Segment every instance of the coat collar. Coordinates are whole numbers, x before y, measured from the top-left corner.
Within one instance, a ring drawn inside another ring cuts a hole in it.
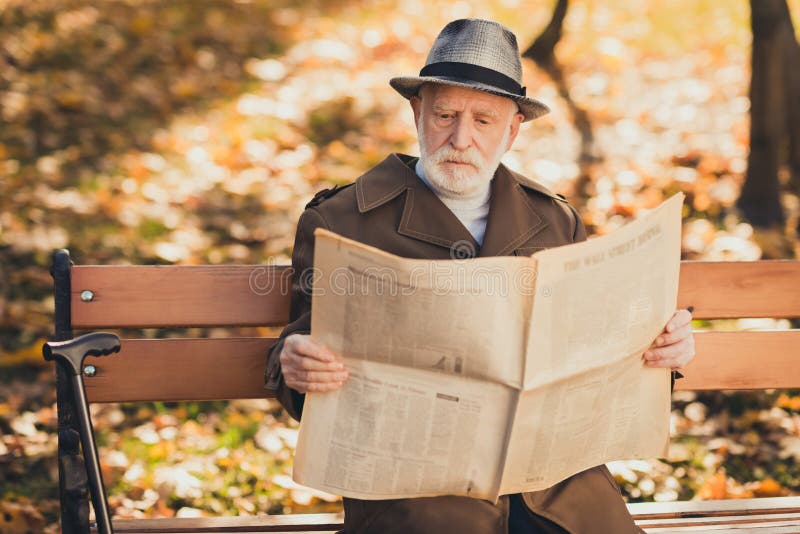
[[[514,250],[521,246],[549,225],[541,212],[535,205],[530,195],[525,191],[526,187],[542,191],[538,185],[528,181],[501,164],[496,172],[492,182],[490,209],[484,241],[480,251],[480,256],[498,256],[512,254]]]
[[[554,195],[544,188],[517,175],[501,164],[492,179],[490,209],[483,245],[479,249],[476,241],[459,220],[423,182],[408,164],[415,158],[402,154],[391,154],[382,162],[356,180],[355,186],[359,212],[364,213],[384,204],[405,192],[404,207],[397,230],[400,234],[451,249],[451,257],[487,256],[508,255],[546,227],[548,223],[540,213],[523,187],[539,190],[549,196]]]

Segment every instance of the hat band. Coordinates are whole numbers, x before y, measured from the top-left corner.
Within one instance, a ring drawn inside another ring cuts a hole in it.
[[[427,65],[421,69],[420,76],[441,76],[459,78],[465,79],[489,85],[510,93],[521,96],[526,96],[526,88],[522,86],[513,79],[497,71],[477,65],[459,62],[440,62]]]

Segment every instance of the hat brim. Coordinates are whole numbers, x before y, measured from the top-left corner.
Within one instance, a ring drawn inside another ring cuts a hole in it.
[[[397,77],[390,79],[390,85],[399,93],[407,99],[417,95],[422,85],[426,83],[433,83],[478,90],[499,96],[509,98],[515,101],[524,117],[523,122],[538,118],[546,114],[550,111],[549,107],[538,100],[510,93],[489,85],[474,81],[455,78],[436,76],[428,76],[424,77]]]

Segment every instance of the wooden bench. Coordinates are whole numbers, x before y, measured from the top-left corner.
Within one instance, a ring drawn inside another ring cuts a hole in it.
[[[66,250],[55,252],[52,272],[55,283],[55,337],[58,342],[72,338],[78,331],[129,328],[281,326],[288,320],[290,268],[253,265],[217,266],[73,266]],[[154,339],[123,339],[120,354],[101,358],[86,357],[85,364],[94,366],[94,374],[83,378],[90,402],[209,400],[270,397],[263,387],[265,352],[274,339],[254,338]],[[800,261],[780,260],[749,262],[682,262],[678,307],[694,306],[695,319],[754,317],[790,318],[800,316]],[[705,390],[789,388],[800,386],[800,330],[781,331],[696,332],[696,358],[686,370],[686,378],[676,381],[676,389]],[[729,501],[702,501],[629,504],[633,516],[647,532],[742,532],[800,532],[800,496]],[[124,533],[233,532],[334,532],[342,526],[340,514],[299,514],[282,516],[114,520],[115,531]],[[80,532],[87,513],[86,482],[75,434],[75,415],[68,383],[60,369],[58,373],[59,463],[62,527],[64,533]]]

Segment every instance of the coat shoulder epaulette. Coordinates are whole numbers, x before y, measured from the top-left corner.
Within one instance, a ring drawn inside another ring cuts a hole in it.
[[[337,185],[332,188],[324,189],[316,193],[312,199],[307,203],[305,207],[306,209],[317,206],[325,200],[329,199],[343,190],[355,184],[354,183],[350,183],[342,186]]]
[[[537,191],[547,196],[565,203],[568,203],[567,198],[563,195],[552,191],[543,185],[525,177],[515,173],[517,180],[523,187]]]

